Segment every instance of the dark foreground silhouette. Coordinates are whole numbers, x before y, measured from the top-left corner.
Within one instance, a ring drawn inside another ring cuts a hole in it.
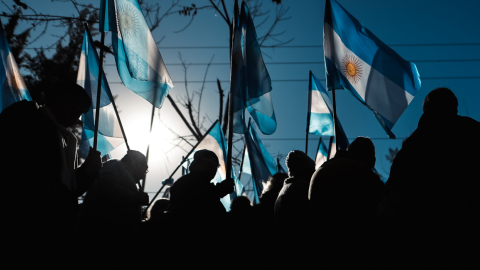
[[[425,97],[422,116],[415,131],[405,142],[393,162],[390,176],[385,187],[373,170],[375,163],[375,149],[371,139],[360,137],[353,141],[347,151],[340,151],[316,171],[314,162],[301,151],[290,151],[286,163],[289,173],[273,175],[258,204],[253,207],[247,197],[236,197],[231,204],[231,211],[227,213],[219,199],[233,192],[234,184],[231,178],[216,184],[211,183],[219,165],[217,154],[207,150],[197,151],[189,168],[190,173],[178,179],[170,189],[170,200],[163,199],[156,202],[147,221],[141,222],[140,207],[148,203],[148,196],[137,190],[136,183],[145,177],[148,168],[144,155],[132,150],[121,160],[110,160],[101,166],[99,152],[91,151],[84,164],[78,169],[75,160],[76,138],[66,130],[92,103],[77,86],[57,85],[45,107],[40,108],[33,102],[17,102],[0,113],[0,126],[9,130],[0,133],[3,154],[2,167],[4,190],[1,203],[5,231],[2,241],[7,247],[48,244],[54,248],[35,249],[38,254],[51,254],[60,249],[71,254],[95,254],[120,249],[127,251],[136,248],[170,260],[180,266],[193,262],[198,265],[207,260],[210,266],[229,267],[242,263],[259,267],[285,267],[293,262],[295,268],[317,267],[327,269],[478,269],[480,246],[480,123],[470,118],[457,115],[458,102],[453,92],[445,88],[435,89]],[[77,204],[77,197],[87,190],[87,196],[79,212]],[[17,190],[24,192],[21,200]]]

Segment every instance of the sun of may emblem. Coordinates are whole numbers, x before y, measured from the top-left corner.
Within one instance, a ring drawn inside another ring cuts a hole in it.
[[[353,83],[357,83],[360,79],[361,78],[363,73],[362,70],[362,66],[360,61],[357,57],[349,55],[346,55],[342,60],[342,71],[344,75],[349,81]]]
[[[123,4],[119,9],[118,16],[117,27],[119,27],[120,31],[123,36],[127,37],[135,35],[138,29],[138,17],[137,19],[138,14],[137,13],[132,6],[127,4]]]

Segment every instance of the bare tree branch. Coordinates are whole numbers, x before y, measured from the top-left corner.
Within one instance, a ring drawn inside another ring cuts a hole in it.
[[[197,124],[199,121],[200,117],[200,113],[201,101],[204,89],[205,83],[209,68],[213,60],[214,56],[213,54],[212,57],[206,68],[203,81],[202,86],[199,92],[199,97],[197,113]]]

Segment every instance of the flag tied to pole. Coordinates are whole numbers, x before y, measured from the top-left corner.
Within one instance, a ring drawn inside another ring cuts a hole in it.
[[[277,166],[274,160],[268,152],[261,141],[254,129],[253,125],[249,125],[248,132],[245,136],[245,142],[248,152],[248,160],[244,160],[244,165],[249,163],[253,182],[255,191],[258,192],[256,196],[260,196],[263,191],[263,183],[267,182],[271,176],[277,173]]]
[[[225,140],[221,126],[217,121],[214,125],[209,132],[195,148],[195,149],[191,154],[189,159],[193,162],[193,157],[195,152],[199,150],[205,149],[214,152],[217,156],[220,165],[218,169],[215,178],[211,182],[216,184],[221,182],[226,179],[226,168],[227,148]],[[220,199],[222,203],[228,212],[230,209],[231,200],[230,196],[241,196],[243,191],[243,186],[235,175],[234,170],[232,170],[232,176],[230,176],[234,179],[235,187],[235,191],[231,194]]]
[[[80,155],[85,158],[88,154],[90,146],[93,145],[94,137],[96,109],[100,110],[99,115],[99,125],[97,143],[97,150],[104,156],[124,142],[123,136],[117,116],[114,107],[113,101],[107,80],[102,71],[102,78],[100,103],[100,107],[96,108],[99,67],[99,59],[91,37],[89,31],[85,30],[77,77],[77,84],[84,88],[92,101],[91,107],[88,112],[82,115],[83,128],[82,137],[79,147]]]
[[[252,17],[246,4],[242,1],[241,12],[238,9],[238,4],[234,6],[232,47],[231,56],[231,73],[230,90],[234,96],[233,112],[233,132],[240,134],[245,134],[247,130],[245,123],[245,109],[247,109],[263,134],[271,134],[275,132],[277,124],[270,93],[272,89],[270,77],[265,65],[260,48]]]
[[[335,133],[333,119],[333,107],[329,97],[325,89],[313,73],[310,73],[310,81],[311,89],[309,89],[309,111],[307,117],[307,126],[309,127],[308,132],[314,134],[322,136],[335,136]],[[342,126],[337,115],[337,124],[338,124],[336,137],[339,142],[339,150],[347,150],[349,143]],[[337,151],[334,144],[335,151]]]
[[[391,130],[400,116],[414,97],[421,85],[420,76],[414,63],[406,61],[386,45],[334,0],[327,0],[325,9],[324,28],[324,49],[326,72],[327,90],[338,89],[345,89],[361,102],[365,106],[371,110],[390,138],[396,138]]]
[[[122,81],[125,86],[148,101],[154,106],[158,108],[162,106],[164,98],[173,87],[173,83],[169,75],[163,60],[139,6],[137,0],[102,0],[100,11],[100,23],[99,31],[103,32],[112,31],[112,43],[118,72]]]
[[[322,138],[320,138],[316,156],[315,161],[315,170],[317,170],[321,165],[327,161],[329,156],[327,147],[323,142]]]
[[[8,44],[3,28],[3,26],[0,21],[0,55],[1,59],[0,68],[0,81],[1,85],[0,104],[0,113],[9,106],[14,103],[23,100],[31,101],[32,100],[22,77],[20,73],[17,65],[13,55]]]

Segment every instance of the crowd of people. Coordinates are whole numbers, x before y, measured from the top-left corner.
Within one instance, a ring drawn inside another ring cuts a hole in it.
[[[400,269],[468,266],[477,262],[480,246],[480,123],[473,119],[457,115],[458,100],[450,89],[438,88],[428,93],[423,104],[423,114],[415,131],[406,140],[394,160],[388,181],[384,184],[373,170],[376,162],[375,147],[369,138],[357,137],[345,151],[339,150],[334,157],[315,170],[315,162],[302,151],[291,151],[286,158],[287,173],[276,173],[267,182],[256,206],[245,196],[233,198],[229,213],[219,200],[234,191],[234,181],[229,178],[218,184],[211,183],[220,164],[216,154],[208,150],[197,150],[189,167],[190,173],[179,178],[170,189],[170,199],[160,199],[153,204],[147,220],[142,220],[142,206],[150,204],[148,195],[138,190],[136,185],[148,172],[147,159],[139,152],[131,150],[120,160],[110,160],[102,164],[100,153],[92,149],[82,166],[77,167],[76,138],[67,130],[90,106],[91,100],[83,89],[75,84],[60,83],[52,87],[44,107],[28,101],[17,102],[0,113],[0,125],[10,131],[0,133],[3,152],[7,158],[2,160],[2,171],[14,172],[5,182],[1,208],[7,218],[8,241],[92,241],[124,244],[147,240],[151,245],[191,247],[210,255],[227,250],[233,257],[247,254],[280,263],[285,260],[314,263],[329,268],[363,268]],[[77,205],[77,198],[86,192],[83,204]]]

